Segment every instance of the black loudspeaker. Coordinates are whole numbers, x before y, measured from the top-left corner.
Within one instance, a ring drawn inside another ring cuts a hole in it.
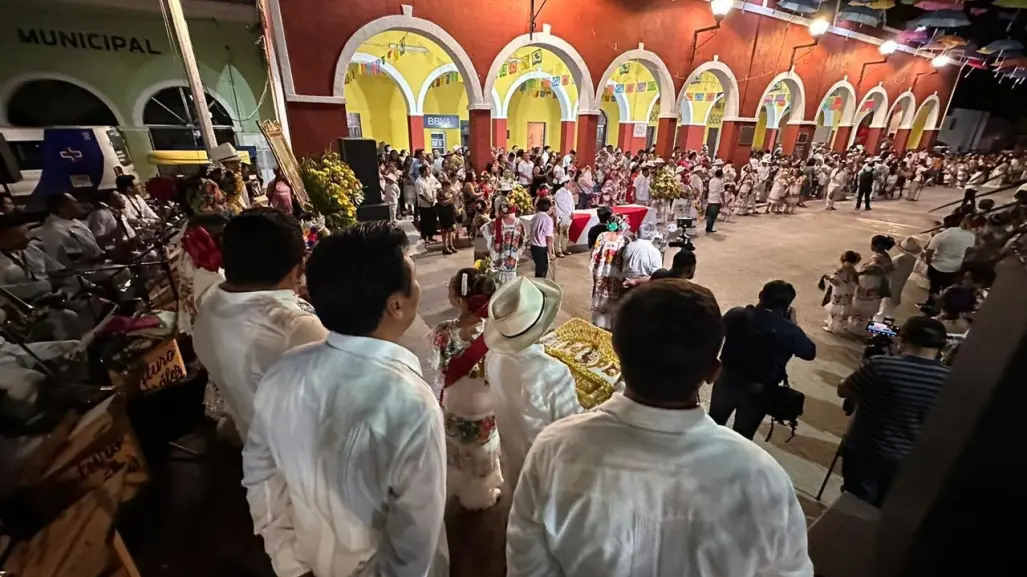
[[[14,154],[12,150],[2,134],[0,134],[0,184],[7,184],[19,182],[23,179]]]
[[[364,188],[364,201],[357,209],[357,218],[360,222],[390,219],[388,205],[383,202],[382,193],[377,161],[377,149],[375,140],[363,138],[339,138],[339,147],[343,160],[349,165]]]

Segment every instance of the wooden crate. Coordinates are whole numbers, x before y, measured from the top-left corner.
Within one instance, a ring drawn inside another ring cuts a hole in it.
[[[150,393],[160,390],[181,380],[186,374],[186,368],[182,354],[174,337],[170,337],[161,341],[132,362],[128,370],[120,372],[109,372],[111,384],[128,393]]]

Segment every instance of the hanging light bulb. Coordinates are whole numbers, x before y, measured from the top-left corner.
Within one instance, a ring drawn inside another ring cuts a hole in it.
[[[898,50],[898,44],[893,40],[888,40],[879,46],[879,51],[882,55],[887,56],[892,54]]]
[[[829,21],[822,17],[818,17],[809,24],[809,32],[815,39],[826,33],[830,26]]]
[[[931,62],[932,66],[936,68],[940,68],[945,66],[951,63],[951,59],[946,55],[942,54],[935,57]]]

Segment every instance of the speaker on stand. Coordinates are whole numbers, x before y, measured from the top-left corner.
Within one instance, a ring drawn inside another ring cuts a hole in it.
[[[357,220],[363,222],[389,219],[389,207],[383,200],[377,160],[376,140],[363,138],[339,138],[339,147],[343,160],[351,167],[364,189],[364,200],[357,208]]]
[[[12,150],[3,135],[0,133],[0,183],[5,193],[11,194],[8,184],[19,182],[23,179],[14,154]]]

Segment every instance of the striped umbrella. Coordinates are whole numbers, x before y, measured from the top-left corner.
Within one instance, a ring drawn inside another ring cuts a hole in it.
[[[838,12],[837,19],[841,21],[845,21],[852,22],[869,26],[877,26],[880,22],[879,12],[863,6],[856,6],[848,5]]]

